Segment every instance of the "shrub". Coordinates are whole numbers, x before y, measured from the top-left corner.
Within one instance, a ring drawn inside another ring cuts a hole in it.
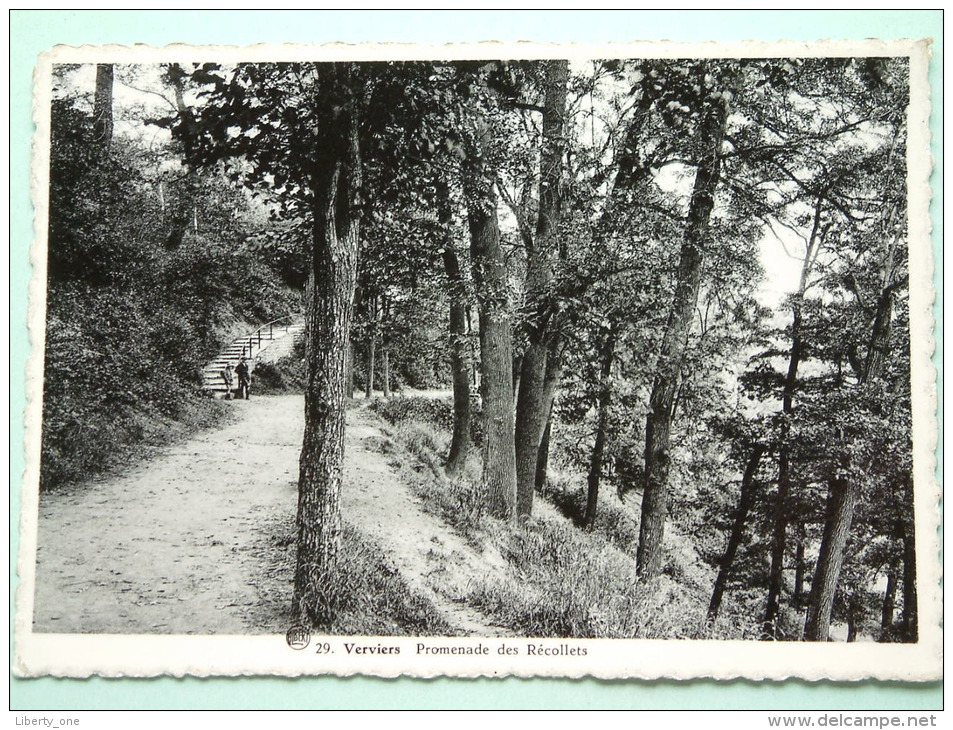
[[[475,587],[469,597],[471,603],[503,625],[510,626],[523,635],[538,637],[634,638],[694,638],[711,635],[716,631],[706,624],[707,597],[683,586],[666,576],[647,582],[636,580],[634,558],[619,550],[598,535],[579,531],[567,522],[529,521],[521,528],[507,527],[500,535],[500,550],[520,577],[518,581],[484,583]]]
[[[376,398],[369,403],[369,407],[386,421],[394,425],[405,422],[414,421],[430,424],[443,431],[450,433],[453,427],[453,399],[443,398],[430,398],[419,396],[404,397]],[[480,405],[474,400],[471,404],[471,440],[476,446],[482,441],[482,429],[480,423]]]
[[[302,338],[295,342],[291,352],[274,363],[268,362],[260,362],[255,366],[253,374],[253,389],[255,393],[262,394],[292,392],[303,392],[307,384],[306,369],[306,364],[304,360],[304,350],[305,344]]]

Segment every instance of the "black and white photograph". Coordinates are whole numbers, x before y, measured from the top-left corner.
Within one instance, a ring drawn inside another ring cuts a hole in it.
[[[936,679],[941,671],[933,341],[925,43],[869,43],[688,48],[663,44],[598,48],[550,45],[466,46],[435,53],[425,48],[62,48],[42,59],[35,94],[34,200],[38,211],[31,306],[33,356],[18,607],[18,671],[23,674],[304,673],[807,677]],[[251,638],[269,658],[201,640]],[[112,660],[139,639],[158,651]]]

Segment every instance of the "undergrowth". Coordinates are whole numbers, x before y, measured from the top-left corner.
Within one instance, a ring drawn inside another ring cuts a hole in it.
[[[349,557],[340,565],[329,582],[327,596],[320,610],[327,618],[316,630],[338,635],[393,636],[453,635],[453,629],[426,600],[412,593],[394,566],[388,562],[381,549],[351,526],[345,524],[341,538],[341,554]],[[293,582],[295,553],[294,524],[289,518],[284,524],[274,527],[275,532],[264,549],[270,568],[264,571],[261,586],[272,586],[277,582],[290,587]],[[290,626],[293,621],[290,590],[276,601],[274,596],[260,587],[262,601],[273,615],[266,623],[281,621]]]
[[[539,498],[553,504],[560,515],[540,504],[534,517],[517,524],[499,521],[486,514],[480,484],[480,462],[472,453],[463,474],[451,480],[443,471],[449,438],[440,406],[400,402],[426,399],[394,399],[375,403],[371,407],[395,425],[390,433],[406,451],[402,466],[426,508],[446,522],[478,549],[491,548],[505,560],[505,571],[474,583],[467,601],[495,623],[521,635],[537,637],[618,638],[753,638],[758,628],[750,618],[724,612],[713,626],[705,620],[711,587],[710,571],[684,537],[671,530],[666,540],[663,574],[651,582],[637,579],[635,557],[639,529],[636,509],[612,493],[602,494],[596,521],[590,531],[579,528],[585,498],[584,487],[555,474]]]
[[[307,381],[307,377],[305,357],[305,338],[299,338],[294,342],[291,352],[273,363],[267,362],[261,362],[256,365],[252,377],[252,385],[253,393],[259,395],[283,393],[299,393],[304,391]]]

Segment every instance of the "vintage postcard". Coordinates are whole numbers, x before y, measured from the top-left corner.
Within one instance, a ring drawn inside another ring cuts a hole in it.
[[[31,354],[15,629],[15,672],[22,676],[343,675],[936,680],[942,676],[936,375],[934,367],[934,254],[930,227],[929,40],[859,42],[578,45],[83,46],[55,48],[42,56],[35,72],[33,190],[36,218],[30,310]]]

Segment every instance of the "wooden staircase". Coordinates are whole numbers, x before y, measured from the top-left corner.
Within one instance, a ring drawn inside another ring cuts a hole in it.
[[[290,352],[295,341],[303,335],[305,326],[303,315],[290,315],[267,323],[254,332],[236,339],[212,361],[203,368],[203,383],[202,388],[216,398],[224,398],[227,390],[223,375],[226,366],[231,365],[233,373],[233,388],[237,389],[238,379],[234,372],[242,357],[246,357],[252,374],[258,361],[266,355],[276,355],[267,359],[272,360]]]

